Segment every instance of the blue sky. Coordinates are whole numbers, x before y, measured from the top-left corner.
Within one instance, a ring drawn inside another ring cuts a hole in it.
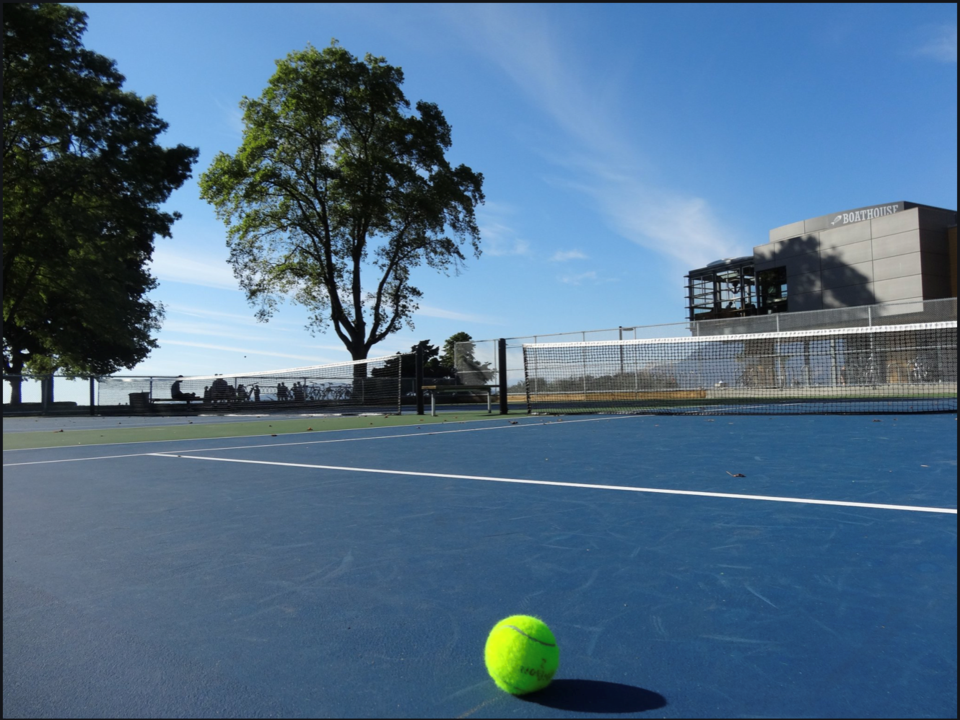
[[[404,69],[406,98],[436,102],[454,129],[450,159],[484,173],[487,202],[478,213],[484,253],[455,278],[422,269],[414,278],[425,293],[414,325],[373,348],[372,356],[397,352],[427,338],[437,345],[460,330],[478,339],[683,321],[685,272],[719,258],[750,254],[774,226],[849,208],[901,199],[955,209],[957,194],[957,5],[593,5],[81,4],[89,19],[84,45],[115,60],[131,92],[157,96],[160,116],[171,125],[163,143],[200,147],[194,178],[171,196],[168,207],[183,214],[170,239],[157,238],[153,269],[161,282],[153,297],[167,306],[160,346],[133,374],[210,374],[282,368],[350,359],[332,330],[311,337],[303,308],[286,304],[269,324],[257,323],[226,262],[225,229],[199,195],[197,180],[219,150],[234,154],[241,141],[240,98],[260,96],[275,68],[275,61],[310,44],[323,49],[334,37],[355,56],[373,53]]]

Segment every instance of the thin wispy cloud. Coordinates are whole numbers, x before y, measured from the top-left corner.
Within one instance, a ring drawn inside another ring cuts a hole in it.
[[[255,322],[252,315],[243,315],[236,313],[231,313],[192,306],[187,306],[175,303],[165,303],[165,308],[169,314],[172,313],[193,317],[210,318],[238,323]]]
[[[587,271],[582,273],[568,274],[557,277],[558,281],[563,284],[575,286],[586,285],[596,285],[621,282],[619,278],[605,277],[601,275],[596,271]]]
[[[243,119],[243,115],[238,102],[229,103],[216,98],[214,101],[222,119],[226,134],[232,137],[236,137],[239,141],[242,137],[244,129]]]
[[[152,273],[161,281],[184,283],[220,289],[239,290],[238,283],[225,258],[216,256],[186,255],[169,249],[159,248],[154,251],[151,266]]]
[[[587,259],[587,255],[577,250],[572,250],[568,251],[557,251],[550,259],[551,262],[564,262],[572,260]]]
[[[695,265],[732,254],[738,245],[712,212],[708,200],[656,186],[644,178],[643,148],[627,140],[611,118],[617,114],[604,98],[617,94],[595,90],[580,70],[590,60],[563,46],[559,33],[553,29],[548,12],[531,6],[481,5],[450,18],[459,21],[465,37],[474,39],[476,50],[492,59],[564,134],[570,145],[552,153],[554,161],[569,172],[564,183],[588,196],[609,227],[623,237],[650,250]]]
[[[482,249],[484,254],[494,257],[516,255],[530,255],[530,243],[518,237],[515,230],[504,223],[487,220],[479,223],[482,240]]]
[[[240,328],[230,329],[222,325],[206,322],[195,322],[172,320],[163,320],[163,332],[191,335],[198,335],[206,337],[219,337],[243,340],[250,340],[251,332],[245,332]]]
[[[516,214],[515,209],[506,204],[488,200],[484,205],[477,209],[477,218],[482,240],[482,248],[484,255],[497,257],[506,256],[531,255],[530,243],[519,236],[517,231],[510,225],[510,217]]]
[[[596,271],[589,271],[580,274],[568,275],[562,276],[558,278],[561,283],[571,285],[578,286],[587,283],[595,283],[599,280]]]
[[[602,107],[588,107],[589,102],[596,102],[598,98],[587,91],[589,84],[582,64],[565,49],[561,50],[557,30],[553,27],[549,12],[531,6],[471,5],[468,10],[459,6],[451,18],[460,24],[465,36],[479,42],[475,47],[495,62],[524,92],[533,104],[550,116],[568,135],[591,147],[614,153],[618,150],[616,141],[607,143],[609,125]]]
[[[244,326],[254,328],[261,328],[269,325],[270,329],[275,329],[285,332],[291,332],[294,328],[301,329],[302,323],[282,319],[276,315],[271,318],[267,324],[256,321],[253,308],[248,315],[213,310],[195,306],[187,306],[176,303],[163,303],[168,316],[179,315],[190,317],[207,318],[224,323],[231,323],[237,326]]]
[[[455,320],[460,322],[490,325],[501,325],[502,322],[494,318],[478,315],[457,312],[426,306],[421,305],[415,314],[435,318]]]
[[[634,177],[594,166],[591,173],[599,179],[598,183],[568,183],[592,197],[605,216],[612,229],[625,238],[677,261],[688,267],[697,267],[720,258],[742,255],[742,244],[732,241],[729,233],[723,230],[706,199],[653,189]]]
[[[314,344],[299,344],[298,347],[304,347],[304,348],[338,352],[347,352],[345,348],[342,344],[338,345],[326,345]],[[380,350],[378,349],[373,352],[378,354],[382,354]]]
[[[929,34],[916,51],[917,55],[928,57],[940,62],[950,64],[957,64],[957,26],[943,26],[926,28]]]
[[[302,355],[258,349],[219,345],[207,343],[163,339],[160,346],[170,345],[228,352],[241,354],[282,358],[307,361],[312,364],[322,364],[342,361],[343,358],[330,359],[314,355]]]

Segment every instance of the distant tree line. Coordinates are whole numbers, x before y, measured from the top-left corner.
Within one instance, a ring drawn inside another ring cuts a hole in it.
[[[416,352],[421,351],[423,355],[423,376],[425,384],[440,384],[447,382],[465,385],[487,384],[494,376],[494,371],[488,362],[478,362],[475,358],[475,345],[467,332],[458,332],[445,341],[442,352],[438,346],[431,345],[429,340],[424,340],[411,347],[410,352],[386,361],[383,367],[371,370],[371,375],[375,377],[396,377],[399,368],[400,375],[404,380],[404,392],[413,392],[417,389],[412,383],[416,376]]]

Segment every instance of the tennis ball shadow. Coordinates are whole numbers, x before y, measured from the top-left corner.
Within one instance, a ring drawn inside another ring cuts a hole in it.
[[[538,692],[520,696],[523,700],[554,709],[578,712],[615,714],[647,711],[661,708],[667,705],[667,699],[658,693],[638,687],[617,683],[601,681],[568,679],[559,679],[552,682],[549,686]]]

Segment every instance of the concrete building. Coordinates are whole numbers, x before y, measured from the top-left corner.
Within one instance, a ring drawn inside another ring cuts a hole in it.
[[[688,319],[699,320],[785,312],[796,312],[893,302],[956,297],[957,278],[956,244],[956,211],[901,201],[833,213],[793,223],[769,230],[769,242],[755,247],[752,256],[718,261],[688,274]]]

